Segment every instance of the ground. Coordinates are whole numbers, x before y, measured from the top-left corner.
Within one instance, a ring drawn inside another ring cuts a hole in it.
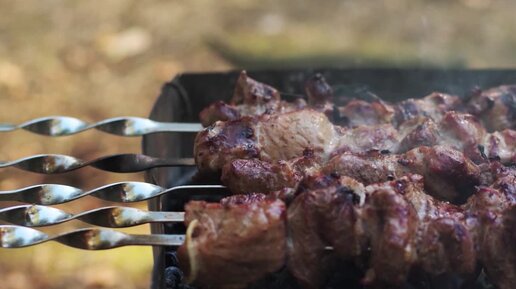
[[[515,3],[511,1],[477,0],[424,1],[419,0],[367,1],[274,1],[228,0],[150,1],[120,0],[102,1],[26,0],[18,1],[0,0],[0,122],[18,123],[32,118],[51,115],[70,115],[90,122],[122,115],[147,116],[162,84],[178,73],[188,71],[219,71],[237,67],[248,68],[300,66],[424,66],[481,68],[492,67],[510,68],[516,65]],[[0,288],[147,288],[152,264],[151,248],[135,247],[99,252],[80,251],[55,244],[46,244],[27,249],[0,251]],[[0,160],[10,160],[38,153],[61,153],[89,159],[112,153],[140,152],[140,139],[115,137],[93,131],[74,136],[54,139],[21,132],[1,134]],[[62,183],[87,189],[121,180],[143,180],[141,174],[117,175],[90,169],[53,177],[46,177],[11,169],[0,170],[0,190],[7,190],[44,182]],[[109,204],[92,198],[60,206],[72,213]],[[85,225],[78,221],[51,230],[56,231]],[[147,226],[141,226],[127,231],[139,233],[149,232]],[[0,203],[4,207],[12,204]]]

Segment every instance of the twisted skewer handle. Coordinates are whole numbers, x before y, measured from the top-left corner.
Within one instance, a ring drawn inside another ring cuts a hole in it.
[[[79,220],[93,225],[105,227],[116,228],[135,226],[147,223],[184,222],[184,212],[151,212],[129,207],[119,207],[115,206],[100,208],[76,214],[71,214],[59,209],[45,206],[33,205],[23,205],[0,209],[0,220],[8,222],[14,225],[18,225],[28,227],[37,227],[54,225],[75,220]]]
[[[84,161],[71,156],[52,154],[44,154],[40,155],[36,155],[12,161],[0,162],[0,168],[15,167],[27,171],[44,174],[53,174],[69,172],[79,169],[86,166],[90,166],[102,170],[112,172],[123,173],[138,172],[147,170],[158,167],[185,166],[195,166],[195,161],[191,158],[178,158],[166,159],[156,158],[140,154],[124,154],[112,155],[103,157],[89,161]]]
[[[111,134],[122,136],[140,136],[153,133],[164,132],[197,132],[202,130],[202,125],[198,123],[176,123],[158,122],[143,118],[135,117],[120,117],[107,119],[93,124],[89,124],[77,118],[62,116],[51,116],[35,119],[18,125],[10,124],[0,124],[0,132],[8,132],[20,129],[47,136],[66,136],[76,134],[91,129],[96,129]]]
[[[2,225],[0,228],[0,248],[21,248],[35,245],[51,241],[55,241],[71,247],[88,250],[99,250],[110,249],[128,245],[179,246],[184,242],[184,235],[133,235],[106,229],[96,229],[98,228],[76,230],[58,235],[50,236],[40,231],[34,229],[10,225]]]
[[[59,184],[45,184],[37,185],[10,191],[0,191],[0,201],[17,201],[27,203],[42,205],[54,205],[69,202],[90,195],[100,199],[114,202],[127,203],[143,201],[157,197],[168,193],[195,190],[205,190],[210,193],[217,192],[227,195],[226,187],[219,185],[186,185],[173,187],[166,189],[152,184],[141,182],[120,182],[100,187],[89,191],[84,191],[78,188]]]

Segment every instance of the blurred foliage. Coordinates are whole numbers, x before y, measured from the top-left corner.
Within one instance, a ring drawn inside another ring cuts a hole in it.
[[[147,116],[163,83],[182,71],[223,70],[235,67],[336,66],[416,66],[515,67],[516,36],[512,29],[516,27],[515,2],[507,0],[467,0],[433,1],[411,0],[373,1],[298,1],[204,0],[174,1],[154,0],[150,1],[118,0],[102,1],[26,0],[18,1],[0,0],[0,122],[20,122],[37,117],[51,115],[70,115],[89,121],[124,115]],[[101,252],[85,252],[54,244],[45,244],[33,248],[17,250],[0,250],[0,288],[147,288],[152,264],[151,248],[134,247]],[[121,138],[91,131],[79,135],[57,139],[46,138],[23,132],[1,134],[0,160],[14,159],[38,153],[64,153],[87,159],[113,153],[140,152],[140,139]],[[143,179],[141,174],[114,175],[87,168],[73,173],[49,177],[8,169],[0,171],[0,191],[44,182],[62,183],[88,189],[116,181]],[[109,204],[92,198],[61,206],[72,213]],[[75,222],[57,228],[63,230],[85,225]],[[149,232],[145,225],[128,231],[138,233]]]

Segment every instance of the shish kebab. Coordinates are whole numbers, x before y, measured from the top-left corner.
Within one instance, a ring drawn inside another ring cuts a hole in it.
[[[240,137],[246,138],[254,136],[252,131],[250,134],[248,129],[247,131],[245,126],[239,126],[237,125],[225,131],[230,133],[225,135],[220,135],[219,139],[215,141],[220,141],[224,142],[228,141],[227,145],[229,145],[225,148],[231,148],[231,144],[230,144],[232,140],[231,137],[236,136],[237,141],[239,136]],[[509,154],[508,153],[509,157],[501,157],[497,154],[493,154],[489,158],[485,153],[485,151],[479,150],[480,151],[479,155],[487,160],[490,158],[493,159],[499,159],[508,163],[512,162],[513,156],[509,153],[513,152],[513,150],[510,146],[515,144],[513,144],[514,138],[514,132],[509,131],[509,133],[506,133],[504,137],[509,139],[509,146],[504,148],[507,153],[508,150]],[[253,114],[253,110],[251,109],[256,109],[257,113],[257,114],[262,116],[267,115],[273,118],[275,113],[270,112],[274,110],[270,108],[267,108],[263,109],[264,106],[259,106],[251,107],[253,106],[248,106],[244,108],[248,110],[248,114]],[[224,104],[218,103],[219,104],[219,108],[215,107],[215,109],[213,106],[204,111],[208,115],[213,114],[218,111],[221,111],[220,107],[221,107],[227,110],[228,106]],[[299,103],[294,106],[289,108],[287,104],[286,108],[281,108],[281,112],[278,114],[282,114],[286,112],[287,112],[287,114],[297,111],[299,111],[300,108]],[[461,116],[457,113],[455,113],[455,116],[450,117],[452,119],[457,118],[461,120],[456,123],[461,123],[463,119],[468,119],[472,121],[470,122],[476,122],[478,123],[473,117],[469,116]],[[237,148],[237,153],[247,152],[245,150],[250,148],[249,144],[244,140],[242,143],[236,143],[243,146]],[[466,162],[466,167],[470,166],[472,169],[473,175],[478,175],[478,168],[474,166],[476,165],[466,159],[465,164]],[[437,120],[442,121],[446,115],[443,111],[440,115],[434,116],[428,119],[431,121]],[[312,149],[313,150],[308,150],[308,152],[305,150],[302,151],[301,156],[301,158],[305,158],[307,153],[310,157],[314,155],[314,150]],[[323,108],[318,110],[323,112],[321,113],[323,114],[328,114],[329,110],[325,109],[328,105],[329,107],[328,102],[324,104],[319,106],[319,108]],[[209,153],[207,154],[211,157],[214,152],[213,149],[209,149],[205,151]],[[455,136],[456,140],[458,139],[460,143],[460,138],[464,136],[459,134]],[[418,178],[419,178],[417,182],[420,183],[420,187],[422,188],[422,180],[419,176]],[[215,171],[220,170],[220,166],[214,170],[209,169],[205,171]],[[235,157],[234,155],[228,157],[230,158],[238,159],[239,156],[238,153],[236,158]],[[495,143],[498,145],[499,140],[495,139],[496,140],[490,143]],[[412,181],[414,181],[413,177],[407,176],[402,178],[411,178]],[[214,140],[212,139],[208,139],[208,143],[212,143]],[[270,90],[265,89],[267,90],[261,90],[261,92],[270,92]],[[497,104],[493,102],[492,102],[491,103],[491,108]],[[299,199],[301,198],[299,197],[298,197],[294,200],[294,204]],[[468,128],[466,125],[466,129],[461,130],[467,132],[468,132]],[[366,152],[370,150],[368,149],[364,150],[359,152]],[[331,158],[332,152],[325,154],[330,156]],[[477,134],[477,136],[480,135],[484,135],[485,131],[484,129],[484,133]],[[350,154],[349,150],[348,152],[344,152],[344,154],[346,154],[350,155]],[[240,116],[239,114],[235,114],[233,115],[237,115],[237,120]],[[474,127],[481,127],[481,125],[474,125]],[[240,214],[242,214],[245,212],[242,210],[240,210]],[[257,158],[249,160],[250,161],[256,161],[257,159],[255,159]],[[371,272],[369,275],[369,280],[371,280]],[[507,139],[502,139],[504,140],[502,142],[504,146],[506,144],[504,143],[503,142]],[[200,170],[201,168],[202,171],[203,167],[201,163]],[[514,184],[514,177],[511,182]],[[253,90],[252,89],[247,92],[253,92]],[[505,103],[499,107],[504,107]],[[250,276],[245,274],[244,274],[241,276]],[[321,157],[320,156],[316,156],[316,159]],[[240,222],[241,218],[239,219],[235,219]],[[231,223],[231,220],[226,220],[230,223]],[[377,130],[381,130],[381,128],[377,128]],[[420,131],[419,134],[424,135]],[[395,177],[393,176],[389,176],[389,178]],[[214,208],[218,206],[214,205],[213,204]],[[368,280],[368,277],[363,280]],[[430,199],[432,197],[426,196]],[[244,218],[242,217],[244,216],[240,215],[238,216]],[[301,266],[299,266],[299,268],[304,268]],[[432,148],[425,148],[428,149],[434,149]],[[243,161],[249,161],[247,160],[240,160]],[[258,90],[254,90],[255,93]],[[223,154],[228,152],[224,152],[221,154]],[[300,157],[300,155],[297,155],[297,157]],[[452,207],[454,206],[452,205],[448,205]],[[226,251],[227,254],[230,251]],[[450,149],[448,148],[442,148],[445,149]],[[320,150],[323,152],[324,153],[324,150]],[[214,261],[217,262],[216,258]],[[459,115],[459,117],[455,117],[458,115]],[[254,117],[256,116],[250,116],[252,117],[250,118]],[[187,218],[187,223],[188,221],[188,216]],[[368,119],[372,119],[370,118],[365,118]],[[335,175],[335,172],[332,174]],[[319,288],[317,287],[312,287],[315,288]],[[314,111],[316,110],[312,110],[312,112]],[[201,117],[202,119],[202,115],[201,113]],[[471,141],[469,144],[471,145]],[[415,201],[413,200],[411,199],[411,201]],[[209,207],[211,208],[211,204]],[[311,288],[310,286],[307,288]],[[434,142],[432,145],[435,144]],[[260,162],[261,160],[258,159]],[[475,196],[471,197],[474,198]],[[267,102],[264,103],[267,104]],[[324,116],[321,117],[324,118]],[[384,148],[383,151],[385,151]],[[352,153],[351,156],[353,156]],[[329,157],[326,158],[329,159]],[[210,162],[207,163],[210,164]],[[310,280],[307,281],[310,282]],[[238,86],[237,89],[238,91]],[[211,113],[210,111],[211,108]],[[262,109],[261,111],[259,110]],[[321,112],[316,112],[319,113]],[[494,150],[489,150],[492,151]],[[405,172],[408,173],[410,172]],[[437,202],[439,201],[434,201]],[[468,205],[463,205],[466,206]],[[187,210],[188,212],[188,207]],[[228,218],[231,219],[233,218]],[[194,223],[196,222],[195,220]],[[374,275],[373,278],[374,280]]]
[[[383,101],[370,92],[373,101],[367,101],[360,99],[347,99],[347,103],[342,106],[336,105],[333,90],[322,75],[316,74],[305,82],[305,92],[307,99],[297,98],[292,102],[288,102],[281,99],[280,92],[267,84],[261,83],[249,77],[246,72],[242,71],[236,83],[233,96],[229,103],[222,101],[216,101],[200,112],[199,117],[203,126],[207,127],[218,121],[224,121],[235,120],[245,116],[255,116],[282,113],[307,108],[311,108],[328,114],[337,125],[352,127],[362,125],[385,124],[391,124],[396,127],[408,120],[419,117],[427,117],[438,122],[447,111],[458,111],[471,114],[479,118],[486,130],[490,132],[508,129],[516,129],[516,85],[504,85],[483,91],[476,89],[464,100],[457,96],[435,92],[420,99],[409,99],[393,104]]]
[[[436,194],[432,188],[427,188],[436,196],[453,201],[459,199],[464,200],[471,192],[472,187],[478,184],[478,175],[479,168],[475,165],[498,159],[506,164],[516,163],[516,131],[509,129],[499,132],[488,133],[474,116],[449,110],[458,107],[459,98],[436,93],[421,100],[408,100],[394,107],[379,101],[375,103],[351,102],[345,108],[355,125],[371,120],[373,124],[344,127],[334,125],[324,112],[331,102],[332,96],[331,89],[323,78],[318,77],[309,81],[306,88],[311,109],[299,109],[299,105],[279,100],[279,94],[273,88],[250,79],[243,73],[240,77],[235,90],[234,103],[244,100],[244,104],[232,108],[250,115],[227,121],[218,121],[199,133],[195,142],[194,153],[199,172],[222,173],[222,180],[234,193],[242,193],[247,191],[266,192],[293,186],[299,178],[328,166],[340,167],[339,160],[352,157],[350,153],[355,154],[354,160],[364,159],[361,167],[372,169],[384,168],[381,174],[391,177],[410,172],[426,175],[422,172],[428,166],[440,166],[440,177],[446,177],[455,182],[454,175],[463,174],[469,179],[469,192],[460,194],[456,191],[442,191]],[[504,86],[474,97],[470,103],[479,103],[488,97],[494,98],[493,107],[503,107],[499,103],[508,96],[497,92],[511,87]],[[208,115],[221,117],[221,105],[226,109],[230,106],[220,102],[214,104],[201,113],[201,120]],[[426,149],[419,147],[442,145],[462,151],[466,157],[450,150],[440,149],[437,153],[431,148]],[[371,157],[371,150],[387,153],[399,153],[395,155]],[[389,112],[389,117],[372,116],[371,110]],[[376,177],[372,180],[360,179],[366,183],[388,180]],[[509,108],[503,119],[509,119],[513,111]],[[377,167],[367,167],[373,159]],[[411,162],[406,161],[406,156],[411,156]],[[432,156],[443,162],[432,161]],[[350,106],[363,108],[350,110]],[[427,184],[435,182],[429,177]],[[390,122],[381,124],[380,119]],[[408,168],[401,167],[404,162]],[[319,106],[323,111],[316,111]],[[232,119],[225,113],[225,118]],[[504,100],[503,104],[511,104]]]
[[[422,171],[434,168],[428,173],[447,178],[454,183],[467,178],[469,189],[478,184],[479,164],[486,163],[492,160],[498,160],[508,165],[516,162],[516,131],[510,130],[492,133],[485,133],[473,118],[454,112],[447,112],[439,124],[418,125],[410,130],[395,130],[389,125],[365,126],[349,129],[334,126],[323,113],[310,110],[302,110],[269,116],[265,119],[242,118],[234,121],[219,122],[199,133],[195,141],[194,152],[196,163],[201,173],[221,173],[223,183],[236,193],[255,190],[263,184],[259,191],[273,191],[294,185],[299,178],[313,173],[320,169],[327,170],[333,167],[337,170],[344,170],[361,161],[362,168],[376,169],[380,175],[393,176],[409,171],[430,176]],[[431,191],[435,195],[451,201],[463,198],[457,191],[436,193]],[[369,181],[379,181],[387,179],[374,179]],[[370,151],[379,151],[376,155]],[[279,183],[272,181],[279,178]]]
[[[409,175],[387,182],[366,186],[349,177],[334,175],[321,175],[304,181],[296,198],[287,208],[284,202],[261,194],[239,195],[226,198],[221,203],[191,202],[185,206],[185,221],[188,226],[185,242],[178,251],[181,269],[185,272],[188,281],[203,288],[242,288],[286,266],[303,289],[322,288],[332,273],[339,270],[335,261],[342,260],[353,263],[363,271],[362,284],[374,286],[396,286],[405,281],[413,269],[419,269],[434,276],[447,272],[475,280],[479,264],[483,267],[492,282],[501,289],[511,288],[516,281],[516,186],[516,174],[505,167],[499,165],[493,186],[482,187],[461,206],[439,201],[425,193],[421,175]],[[224,271],[224,279],[212,272],[220,272]],[[334,251],[327,251],[329,245]]]

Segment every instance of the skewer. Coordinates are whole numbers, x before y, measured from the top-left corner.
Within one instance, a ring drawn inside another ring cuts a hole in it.
[[[226,187],[219,185],[187,185],[177,186],[166,189],[162,187],[147,183],[141,182],[120,182],[100,187],[89,191],[84,191],[78,188],[59,184],[43,184],[32,186],[10,191],[0,191],[0,201],[16,201],[41,205],[54,205],[68,202],[90,195],[100,199],[114,202],[127,203],[143,201],[173,192],[187,191],[192,189],[199,190],[207,190],[211,191],[215,190],[224,191]]]
[[[62,210],[46,206],[32,205],[21,205],[0,210],[0,220],[8,222],[12,224],[28,227],[38,227],[54,225],[75,220],[79,220],[93,225],[114,228],[118,228],[134,226],[149,223],[184,222],[184,212],[166,212],[160,211],[158,212],[146,211],[134,208],[113,206],[100,208],[76,214],[71,214]]]
[[[0,132],[8,132],[20,129],[47,136],[66,136],[75,134],[92,129],[96,129],[111,134],[122,136],[140,136],[153,133],[164,132],[197,132],[202,129],[202,125],[198,123],[158,122],[144,118],[134,117],[120,117],[107,119],[93,124],[89,124],[79,119],[65,116],[51,116],[49,117],[37,118],[18,125],[5,123],[0,125]]]
[[[146,246],[150,245],[155,246],[169,246],[174,247],[181,246],[185,240],[185,235],[179,234],[164,234],[140,235],[128,234],[109,229],[86,228],[51,236],[35,229],[12,225],[0,225],[0,248],[20,248],[32,246],[44,243],[50,241],[56,241],[67,246],[87,250],[100,250],[111,249],[124,246]],[[329,246],[324,248],[328,251],[333,250],[333,247]]]
[[[146,246],[150,245],[155,246],[180,246],[184,241],[184,235],[165,235],[161,234],[149,235],[136,235],[123,233],[108,229],[99,229],[95,228],[81,229],[57,235],[51,236],[34,229],[10,225],[2,225],[0,228],[0,248],[21,248],[35,245],[51,241],[55,241],[70,247],[88,250],[100,250],[116,248],[118,247],[132,245]]]
[[[194,166],[195,162],[193,158],[180,158],[162,159],[140,154],[121,154],[106,156],[89,161],[84,161],[71,156],[54,154],[40,154],[12,161],[0,162],[0,168],[15,167],[27,171],[44,174],[53,174],[69,172],[79,169],[86,166],[91,166],[98,169],[111,172],[126,173],[144,171],[153,168],[160,167],[183,166]]]

